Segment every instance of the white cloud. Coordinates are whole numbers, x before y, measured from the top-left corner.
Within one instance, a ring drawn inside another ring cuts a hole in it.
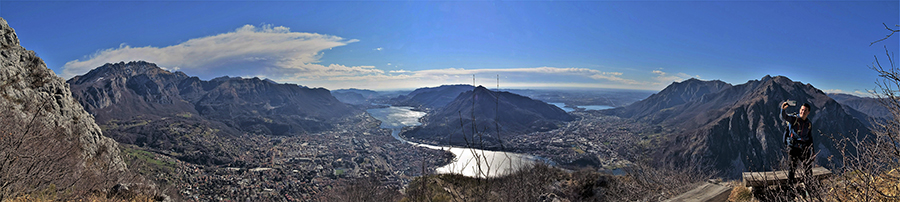
[[[590,78],[597,79],[604,79],[606,80],[618,82],[624,84],[635,85],[642,84],[642,82],[634,81],[636,80],[624,79],[616,76],[619,76],[614,74],[613,75],[603,74],[594,74],[596,75],[591,75]],[[618,74],[621,75],[621,73]]]
[[[478,85],[495,85],[495,75],[503,75],[500,85],[505,88],[534,88],[561,87],[650,89],[647,83],[619,77],[624,74],[617,72],[605,72],[591,69],[581,68],[536,67],[531,68],[483,69],[473,69],[453,68],[412,71],[404,70],[392,70],[387,72],[393,74],[376,74],[339,76],[329,77],[322,80],[305,80],[300,83],[337,89],[366,86],[364,88],[375,89],[413,88],[446,84],[471,84],[473,74],[477,77]],[[297,78],[281,78],[278,82],[290,82],[297,83]]]
[[[598,70],[583,68],[568,68],[546,67],[537,67],[535,68],[518,68],[496,69],[459,69],[453,68],[416,71],[417,75],[427,76],[444,75],[463,75],[492,74],[515,73],[530,73],[548,76],[555,75],[563,75],[586,76],[586,77],[598,80],[606,80],[630,84],[637,84],[641,82],[617,77],[623,74],[619,72],[603,72]]]
[[[855,90],[851,92],[852,91],[845,91],[841,89],[824,89],[826,90],[822,90],[826,93],[835,93],[848,94],[861,97],[873,97],[875,96],[871,93],[866,91]]]
[[[161,47],[133,47],[123,44],[118,47],[98,51],[84,60],[75,60],[67,62],[63,67],[62,76],[66,78],[85,73],[106,63],[126,61],[144,60],[172,70],[179,70],[197,74],[208,72],[213,76],[254,74],[269,75],[289,75],[305,78],[314,78],[326,76],[369,74],[379,74],[384,72],[371,66],[346,66],[337,64],[323,65],[318,63],[324,50],[359,41],[355,39],[345,39],[340,37],[313,33],[291,32],[289,28],[281,26],[264,25],[260,26],[245,25],[231,32],[210,36],[192,39],[176,45]]]
[[[695,75],[693,76],[683,73],[670,74],[666,72],[664,72],[660,70],[653,70],[652,73],[658,75],[655,77],[653,77],[654,82],[653,85],[663,85],[663,86],[671,84],[673,82],[678,82],[683,81],[690,78],[695,78],[699,79],[700,77],[699,75]]]
[[[538,87],[590,87],[644,89],[661,89],[658,85],[682,80],[691,76],[682,73],[670,74],[657,70],[643,79],[634,80],[645,75],[630,75],[626,77],[622,72],[609,72],[585,68],[564,68],[552,67],[473,69],[456,68],[417,70],[393,70],[387,71],[371,66],[348,66],[340,64],[319,64],[325,50],[350,44],[359,41],[324,34],[293,32],[288,27],[267,25],[258,26],[245,25],[230,32],[209,36],[191,39],[179,44],[163,47],[133,47],[123,44],[118,47],[98,51],[85,59],[69,61],[63,66],[61,75],[66,78],[85,73],[106,63],[141,60],[152,62],[169,70],[178,70],[207,79],[222,76],[252,75],[285,83],[293,83],[308,86],[335,89],[352,87],[357,88],[383,89],[396,88],[412,88],[454,83],[472,83],[472,74],[482,78],[477,80],[493,86],[495,75],[503,75],[501,86],[529,88]],[[387,63],[388,66],[404,66],[401,64]],[[382,51],[383,47],[377,47],[375,51]]]
[[[840,89],[824,89],[823,91],[826,93],[841,93],[846,94],[848,93]]]

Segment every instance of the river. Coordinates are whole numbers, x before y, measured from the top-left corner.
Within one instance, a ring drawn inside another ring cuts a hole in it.
[[[471,177],[495,177],[502,176],[525,166],[533,164],[542,158],[530,155],[507,152],[502,152],[460,147],[439,146],[433,145],[423,144],[407,141],[399,136],[401,129],[406,126],[417,126],[422,124],[417,120],[427,113],[410,110],[412,107],[399,107],[391,106],[386,108],[370,109],[366,111],[375,118],[382,121],[381,128],[392,129],[392,136],[399,141],[423,147],[440,150],[448,151],[454,154],[455,158],[450,164],[437,168],[434,172],[441,173],[456,173]]]

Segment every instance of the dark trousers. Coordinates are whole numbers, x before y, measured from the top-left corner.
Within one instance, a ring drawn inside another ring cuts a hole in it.
[[[793,183],[796,182],[795,173],[798,167],[805,170],[804,175],[805,176],[801,176],[803,180],[812,176],[812,167],[814,163],[814,159],[810,159],[812,152],[812,145],[808,146],[804,146],[799,148],[795,147],[789,147],[790,165],[788,176],[789,182]]]

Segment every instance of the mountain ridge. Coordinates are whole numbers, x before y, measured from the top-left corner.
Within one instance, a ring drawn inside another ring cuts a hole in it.
[[[734,177],[745,171],[771,170],[778,166],[778,159],[784,157],[782,137],[783,124],[780,118],[780,103],[786,100],[797,100],[798,106],[786,110],[790,112],[798,109],[800,104],[809,103],[812,107],[810,118],[814,128],[815,147],[819,153],[818,160],[821,166],[841,165],[831,159],[839,159],[841,150],[831,138],[840,139],[844,138],[853,139],[865,138],[870,133],[868,129],[861,121],[847,113],[843,107],[820,90],[811,85],[793,81],[783,76],[772,77],[768,75],[759,80],[751,80],[746,83],[723,88],[678,105],[666,108],[654,113],[626,108],[658,105],[659,97],[672,97],[675,89],[682,88],[683,83],[674,83],[659,93],[632,105],[609,111],[624,117],[647,121],[669,127],[678,128],[678,132],[663,139],[662,147],[654,151],[654,156],[663,162],[672,162],[683,163],[700,161],[727,176]],[[703,85],[722,85],[717,81],[701,81]],[[630,115],[623,112],[639,112]]]
[[[874,121],[882,121],[891,119],[892,117],[890,110],[883,105],[882,101],[887,101],[883,98],[861,97],[849,94],[833,93],[828,93],[827,95],[841,104],[847,106],[847,112],[853,115],[871,127],[875,126]]]
[[[190,112],[197,113],[189,103],[179,102],[180,98],[178,87],[175,83],[189,77],[182,72],[172,73],[156,67],[153,63],[142,62],[116,63],[108,63],[84,74],[73,77],[67,81],[73,91],[73,96],[81,102],[87,111],[93,114],[98,118],[98,122],[104,123],[110,119],[128,119],[122,115],[137,114],[153,114],[159,116],[183,112]],[[114,107],[114,105],[125,105],[130,107]]]
[[[395,105],[410,106],[425,111],[436,110],[445,106],[457,98],[457,96],[464,92],[470,91],[476,88],[475,86],[464,84],[455,84],[453,85],[443,85],[436,87],[431,87],[419,88],[409,93],[405,96],[401,96],[393,100]]]
[[[331,93],[335,98],[344,103],[358,105],[365,105],[370,104],[369,100],[375,98],[380,94],[377,92],[372,90],[351,88],[349,89],[344,89],[332,90]]]
[[[68,81],[76,93],[75,96],[87,106],[87,110],[97,116],[99,120],[106,121],[114,118],[125,119],[122,115],[144,115],[171,116],[175,114],[186,113],[199,115],[205,118],[222,122],[239,129],[248,123],[237,123],[232,121],[234,116],[287,116],[298,115],[318,122],[329,121],[350,115],[356,111],[341,103],[325,88],[309,88],[291,84],[279,84],[257,78],[247,78],[223,76],[207,81],[202,80],[197,77],[190,77],[182,72],[169,72],[152,63],[141,61],[128,62],[108,63],[85,74],[74,77]],[[302,129],[293,132],[312,132]],[[284,136],[291,132],[277,133]]]
[[[681,82],[674,82],[659,92],[641,101],[633,103],[628,106],[620,108],[615,108],[608,111],[615,115],[626,118],[640,117],[643,119],[652,123],[660,123],[667,115],[665,112],[672,113],[674,112],[664,110],[692,101],[699,100],[703,100],[705,95],[712,93],[716,93],[724,89],[732,87],[732,85],[719,80],[709,81],[702,81],[696,78],[692,78]],[[655,114],[661,111],[665,114]]]
[[[333,129],[350,120],[357,119],[362,112],[338,101],[327,89],[306,87],[292,84],[279,84],[267,79],[222,76],[207,81],[178,72],[170,72],[146,61],[109,63],[67,81],[73,90],[73,95],[98,121],[108,135],[120,142],[145,147],[189,162],[210,165],[222,165],[235,163],[233,157],[239,155],[227,147],[216,146],[226,142],[233,147],[242,147],[239,141],[231,141],[245,134],[274,135],[280,136],[309,134]]]

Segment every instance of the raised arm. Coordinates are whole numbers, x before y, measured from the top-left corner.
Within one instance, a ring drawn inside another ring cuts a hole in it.
[[[780,112],[782,120],[789,122],[794,122],[797,117],[790,116],[786,113],[785,109],[789,106],[787,102],[783,102],[781,106],[781,108]]]

